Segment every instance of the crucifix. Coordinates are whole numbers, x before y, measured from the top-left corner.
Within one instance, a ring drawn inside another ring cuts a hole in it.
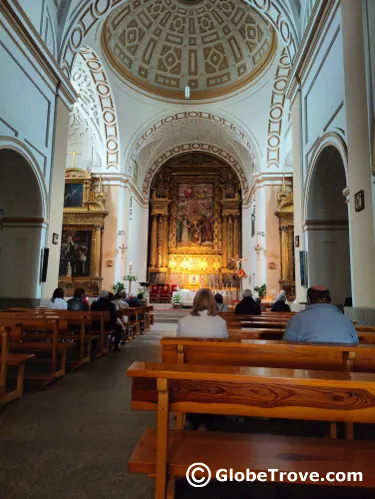
[[[73,152],[68,152],[67,154],[72,156],[72,163],[71,168],[76,168],[76,156],[81,155],[82,154],[75,151],[71,151]]]

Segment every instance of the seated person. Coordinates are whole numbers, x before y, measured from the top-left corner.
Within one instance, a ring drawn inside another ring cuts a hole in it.
[[[228,336],[226,321],[217,315],[217,306],[214,297],[209,289],[199,289],[195,296],[191,313],[180,320],[177,327],[177,336],[188,337],[213,338],[227,338]],[[212,428],[214,422],[214,416],[201,414],[188,414],[185,426],[185,429],[193,429],[204,430]]]
[[[121,291],[123,292],[118,292],[115,294],[115,298],[112,302],[115,306],[117,311],[125,308],[129,308],[129,304],[125,301],[126,297],[126,295],[125,291]]]
[[[252,292],[249,288],[243,291],[243,299],[237,305],[235,310],[235,314],[244,315],[261,315],[261,308],[259,303],[256,303],[252,297]]]
[[[50,301],[47,303],[46,308],[50,309],[54,309],[67,310],[68,305],[66,301],[64,299],[64,290],[61,288],[56,288]]]
[[[287,298],[286,293],[283,289],[276,297],[275,301],[271,308],[271,312],[290,312],[290,307],[286,303]]]
[[[106,291],[102,291],[99,295],[99,299],[91,304],[91,310],[96,312],[99,311],[110,311],[110,321],[106,323],[106,329],[114,331],[114,352],[119,350],[118,346],[121,339],[121,335],[122,329],[117,323],[116,308],[114,304],[110,301],[109,297],[109,293]],[[96,322],[93,325],[93,329],[97,329],[100,324]]]
[[[85,290],[82,288],[76,288],[74,292],[74,294],[73,298],[68,301],[67,305],[67,309],[71,311],[89,311],[89,306],[87,302],[87,299],[85,299]]]
[[[223,296],[219,293],[214,294],[214,298],[216,302],[218,312],[229,312],[229,308],[228,305],[224,304],[223,300]]]
[[[142,307],[143,306],[138,298],[138,297],[133,296],[129,296],[126,300],[130,308],[138,307]],[[143,294],[142,297],[143,299]]]
[[[141,291],[137,296],[137,300],[139,301],[141,307],[146,307],[147,305],[147,300],[146,300],[144,295]]]
[[[112,302],[115,306],[117,310],[121,310],[129,308],[129,304],[125,301],[126,295],[126,291],[121,291],[123,292],[118,292],[115,294],[115,298]],[[121,318],[117,318],[117,324],[121,327],[123,331],[125,331],[127,326],[127,316],[123,315]]]
[[[194,298],[193,307],[190,314],[180,319],[177,328],[177,336],[212,338],[228,338],[228,333],[226,323],[221,317],[217,316],[217,306],[214,297],[209,289],[199,289]]]
[[[331,303],[331,297],[328,289],[321,286],[313,286],[308,289],[307,296],[307,300],[308,306],[302,311],[291,319],[287,324],[283,339],[289,341],[314,343],[318,342],[327,343],[336,343],[359,344],[358,335],[349,317],[345,315]]]

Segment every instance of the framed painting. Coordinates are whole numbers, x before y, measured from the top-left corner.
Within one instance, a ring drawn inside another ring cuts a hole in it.
[[[64,229],[62,233],[59,272],[60,276],[64,276],[68,274],[69,263],[70,265],[72,277],[90,277],[91,254],[92,234],[92,230],[76,230]]]
[[[65,183],[64,202],[64,208],[81,208],[83,205],[84,183]]]

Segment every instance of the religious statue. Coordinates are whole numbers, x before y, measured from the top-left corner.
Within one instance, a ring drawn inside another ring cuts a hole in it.
[[[246,273],[243,271],[242,267],[242,263],[248,259],[244,258],[240,258],[238,254],[237,257],[238,258],[229,258],[229,261],[233,262],[235,265],[237,271],[237,275],[240,277],[247,277]]]

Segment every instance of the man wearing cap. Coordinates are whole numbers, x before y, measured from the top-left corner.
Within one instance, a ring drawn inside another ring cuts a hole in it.
[[[322,286],[313,286],[308,289],[307,296],[308,307],[290,320],[287,324],[283,339],[292,342],[321,343],[337,343],[358,344],[359,341],[357,333],[350,318],[342,313],[338,308],[331,304],[331,298],[329,290]]]

